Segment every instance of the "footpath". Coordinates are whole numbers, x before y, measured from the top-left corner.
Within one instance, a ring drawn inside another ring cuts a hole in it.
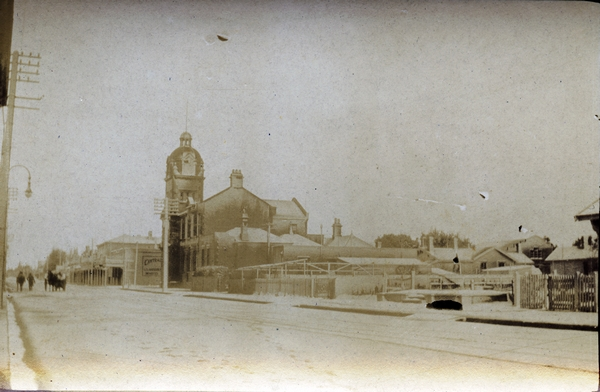
[[[0,309],[0,330],[1,328],[0,337],[0,390],[8,390],[10,387],[9,381],[10,379],[10,354],[8,344],[9,335],[8,334],[8,317],[6,303],[6,298],[4,298],[4,302],[5,306]]]
[[[331,299],[288,296],[231,294],[227,293],[195,292],[185,289],[169,289],[165,292],[156,287],[140,287],[134,288],[125,288],[127,290],[220,300],[260,303],[285,303],[297,307],[387,316],[405,317],[421,320],[452,319],[459,321],[526,327],[594,331],[598,331],[598,313],[551,311],[523,309],[514,306],[509,302],[492,302],[468,305],[461,311],[427,309],[425,303],[405,303],[384,301],[378,301],[376,296],[347,296]]]

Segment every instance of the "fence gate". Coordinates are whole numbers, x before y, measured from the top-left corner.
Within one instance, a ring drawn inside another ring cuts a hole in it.
[[[314,285],[314,297],[327,298],[335,298],[335,279],[327,278],[322,278],[316,277]]]
[[[586,312],[595,312],[595,280],[594,276],[578,275],[548,275],[549,304],[549,310],[581,311]]]
[[[530,309],[544,309],[546,305],[547,292],[546,279],[544,275],[527,275],[520,277],[520,294],[521,302],[520,304],[521,308]]]
[[[577,299],[576,299],[578,307],[577,310],[584,312],[595,312],[596,307],[595,298],[595,279],[593,275],[581,275],[577,277],[576,282],[577,287],[576,288]]]
[[[549,300],[549,306],[550,310],[556,310],[575,311],[575,276],[567,275],[550,275],[548,278]]]

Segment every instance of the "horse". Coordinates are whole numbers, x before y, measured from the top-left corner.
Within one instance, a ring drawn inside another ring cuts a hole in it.
[[[50,286],[52,291],[57,291],[61,289],[66,290],[66,278],[61,279],[62,275],[61,273],[57,274],[55,274],[50,271],[48,273],[48,283]]]

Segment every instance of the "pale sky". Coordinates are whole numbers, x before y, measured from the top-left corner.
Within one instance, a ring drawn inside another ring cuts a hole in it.
[[[164,197],[165,158],[179,145],[179,135],[187,129],[205,164],[205,199],[227,187],[232,168],[243,170],[245,187],[263,199],[298,199],[309,212],[309,232],[330,235],[333,218],[340,218],[344,230],[370,242],[384,233],[404,233],[415,237],[432,228],[459,233],[475,242],[522,237],[517,228],[521,225],[559,245],[570,245],[578,236],[595,234],[588,222],[574,222],[573,216],[599,196],[599,104],[600,13],[598,4],[570,2],[374,2],[258,1],[253,3],[217,1],[16,1],[12,50],[41,53],[40,84],[18,84],[17,96],[45,96],[41,102],[18,102],[39,107],[40,111],[16,110],[11,165],[22,164],[31,169],[33,197],[25,200],[26,172],[12,169],[10,184],[21,192],[9,216],[9,267],[44,260],[54,246],[66,250],[99,243],[124,233],[160,235],[161,222],[153,210],[153,199]],[[490,192],[489,201],[478,196],[481,191]],[[417,198],[444,202],[430,204]]]

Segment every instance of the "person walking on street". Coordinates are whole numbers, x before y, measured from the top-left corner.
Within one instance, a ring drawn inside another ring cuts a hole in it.
[[[20,271],[16,279],[17,285],[17,289],[18,291],[22,291],[24,282],[25,282],[25,277],[22,271]]]
[[[35,279],[32,273],[30,272],[27,278],[28,283],[29,287],[29,291],[32,291],[33,286],[35,282]]]

